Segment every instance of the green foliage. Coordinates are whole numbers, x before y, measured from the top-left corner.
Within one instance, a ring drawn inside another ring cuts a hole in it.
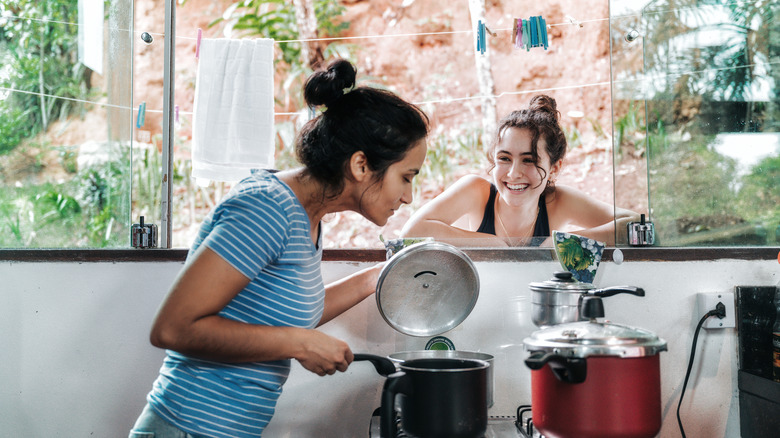
[[[765,158],[751,169],[751,172],[742,179],[742,184],[738,192],[737,201],[738,209],[747,212],[752,212],[746,219],[762,222],[768,227],[774,228],[780,225],[780,156]]]
[[[627,145],[631,145],[638,149],[642,149],[641,144],[645,134],[645,127],[643,122],[643,118],[637,108],[635,101],[629,101],[629,107],[625,114],[621,116],[614,121],[614,131],[615,135],[614,142],[615,154],[619,157]]]
[[[22,140],[45,130],[50,122],[84,110],[83,105],[74,103],[72,99],[83,100],[87,94],[87,77],[84,66],[77,62],[78,46],[78,30],[76,24],[65,24],[78,22],[77,9],[78,0],[50,0],[42,2],[35,0],[0,0],[0,16],[24,17],[35,19],[0,18],[0,63],[3,67],[0,77],[0,87],[16,90],[9,93],[7,98],[0,102],[0,153],[6,153],[12,149]]]
[[[245,37],[251,36],[256,37],[270,38],[279,41],[288,41],[300,39],[299,33],[296,27],[295,12],[293,2],[281,0],[266,1],[252,0],[243,0],[231,4],[221,17],[209,23],[209,27],[222,23],[228,28]],[[337,20],[343,13],[345,9],[337,0],[315,0],[314,3],[318,29],[320,37],[335,36],[349,27],[349,23]],[[301,60],[301,42],[284,42],[278,44],[283,62],[290,66],[299,65]]]
[[[481,129],[476,126],[467,126],[462,128],[454,129],[447,132],[440,132],[432,134],[429,138],[427,155],[425,164],[421,170],[415,185],[415,199],[421,199],[422,190],[437,188],[440,192],[462,175],[464,169],[470,170],[487,167],[487,162],[481,141]]]

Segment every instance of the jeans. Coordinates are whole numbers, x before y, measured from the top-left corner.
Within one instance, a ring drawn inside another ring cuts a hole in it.
[[[172,425],[155,413],[147,403],[129,435],[129,438],[198,438],[193,435],[185,432]]]

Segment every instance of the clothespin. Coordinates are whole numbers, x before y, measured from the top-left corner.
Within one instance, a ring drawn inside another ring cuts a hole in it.
[[[522,19],[517,18],[513,18],[512,44],[516,49],[522,48],[523,43],[522,32]]]
[[[477,36],[477,50],[482,54],[484,54],[486,50],[486,33],[490,33],[489,34],[494,37],[498,37],[496,33],[491,31],[482,21],[483,20],[478,20],[478,25],[476,34]]]
[[[583,25],[580,21],[569,15],[568,14],[565,18],[573,25],[575,25],[582,29]]]
[[[174,117],[175,124],[176,126],[180,126],[179,111],[179,106],[177,105],[176,104],[174,108],[175,118]]]
[[[202,35],[202,29],[198,27],[197,32],[196,44],[195,57],[197,59],[199,59],[199,52]]]
[[[484,26],[485,31],[491,35],[491,36],[496,37],[497,37],[497,33],[496,33],[492,31],[485,25]]]
[[[517,19],[513,25],[513,41],[516,48],[525,48],[527,52],[534,47],[543,47],[546,51],[549,45],[546,22],[542,16],[532,16],[527,20]]]
[[[139,105],[138,112],[136,126],[139,129],[144,126],[145,120],[145,112],[146,104],[147,103],[143,102]]]
[[[529,21],[525,20],[522,20],[522,29],[523,47],[528,51],[529,51],[531,46],[530,35],[530,25]]]

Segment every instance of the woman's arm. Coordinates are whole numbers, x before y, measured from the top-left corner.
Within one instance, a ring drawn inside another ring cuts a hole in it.
[[[346,343],[318,331],[294,327],[278,327],[244,323],[217,316],[220,311],[251,281],[208,247],[200,247],[179,275],[157,313],[151,331],[150,340],[153,345],[203,359],[229,363],[278,360],[292,358],[297,360],[307,369],[320,375],[331,374],[337,370],[344,371],[353,358],[352,353]]]
[[[551,229],[558,229],[568,226],[571,233],[580,235],[604,242],[608,245],[615,245],[615,237],[617,232],[618,242],[623,243],[628,236],[621,232],[626,230],[626,226],[630,221],[639,220],[639,214],[629,210],[618,207],[616,208],[609,204],[595,199],[576,189],[565,186],[558,186],[554,196],[554,207],[549,209]]]
[[[490,182],[476,175],[466,175],[415,212],[406,224],[401,232],[401,237],[432,237],[440,241],[451,241],[457,243],[462,243],[464,239],[480,238],[480,242],[490,243],[494,245],[506,246],[506,242],[496,236],[459,227],[452,225],[466,215],[472,224],[481,220],[489,196]]]
[[[326,286],[325,308],[321,319],[318,326],[326,323],[363,300],[375,292],[378,281],[379,275],[384,264],[384,262],[371,267],[364,269],[344,278],[336,281]]]

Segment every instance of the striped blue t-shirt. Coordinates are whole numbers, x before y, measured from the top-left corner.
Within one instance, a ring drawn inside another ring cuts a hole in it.
[[[319,323],[324,307],[324,286],[320,272],[321,244],[315,246],[312,242],[308,215],[289,187],[267,171],[255,170],[250,177],[237,184],[204,221],[190,253],[205,244],[252,281],[218,314],[226,318],[253,324],[313,328]],[[234,438],[259,436],[273,415],[275,406],[290,370],[290,360],[231,364],[196,359],[168,350],[159,375],[147,399],[155,412],[182,430],[198,436]]]

